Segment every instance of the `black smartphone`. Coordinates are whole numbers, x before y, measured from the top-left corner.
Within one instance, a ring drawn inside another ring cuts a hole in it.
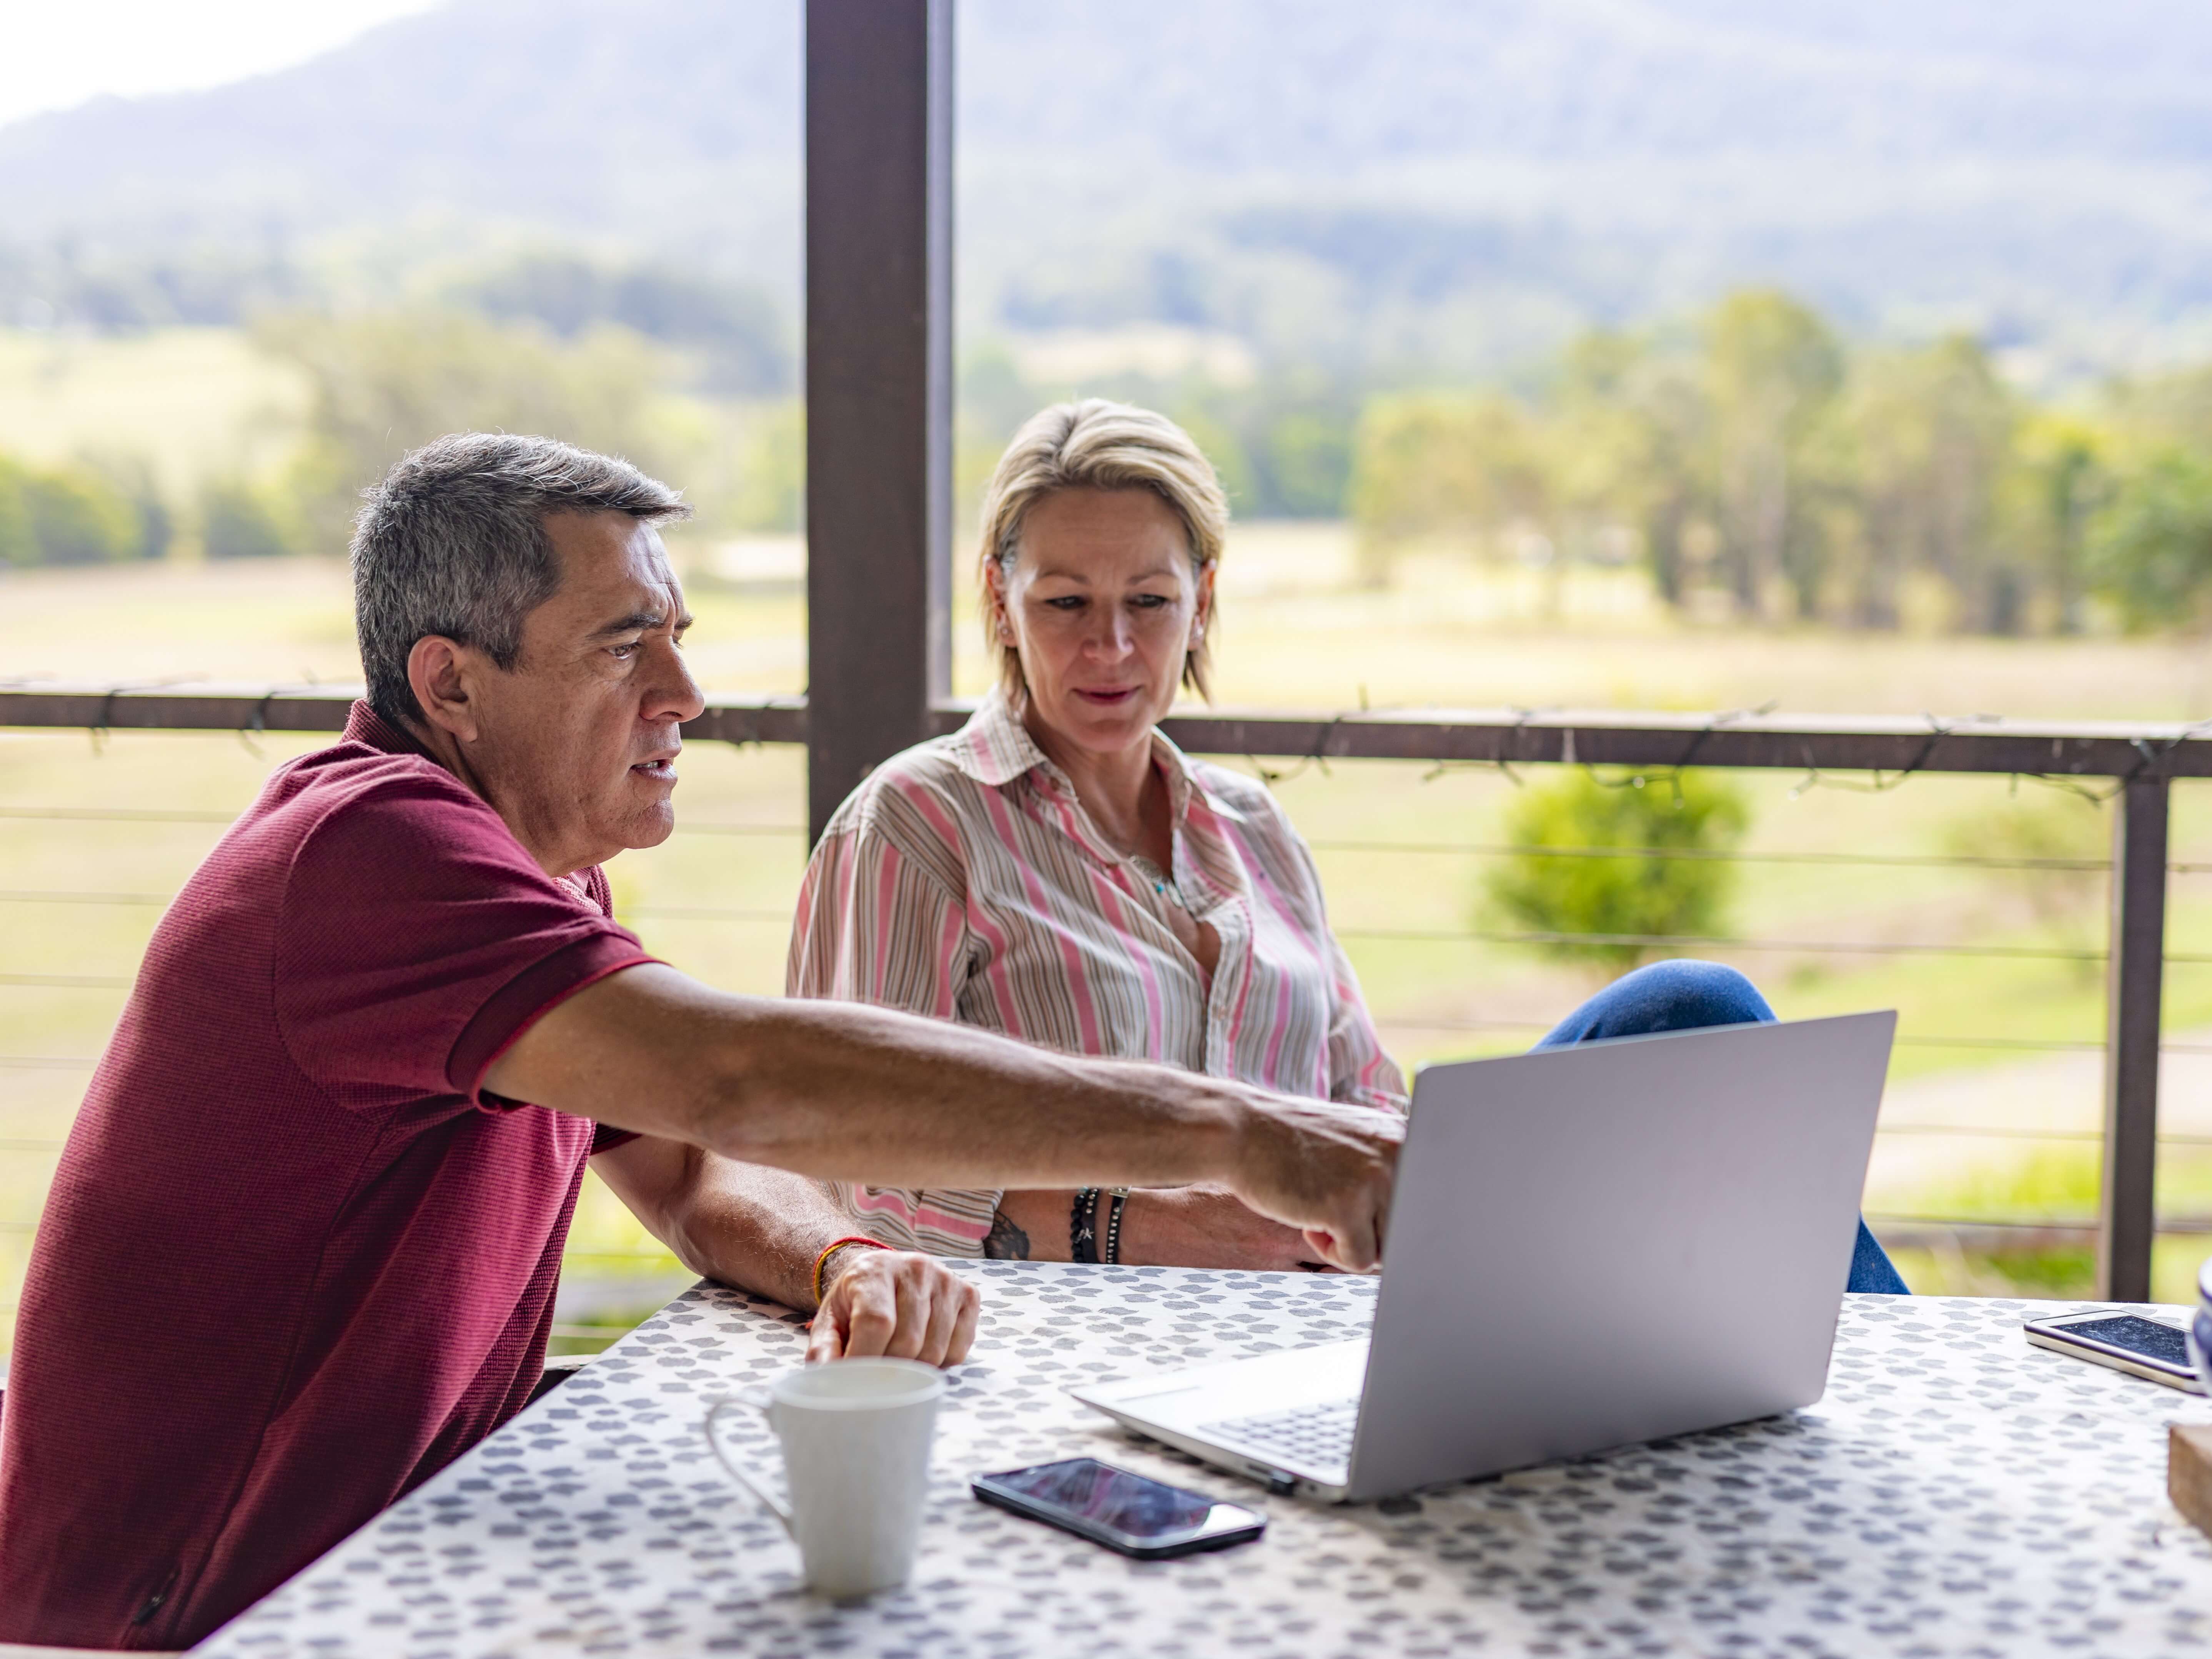
[[[1256,1539],[1264,1532],[1267,1519],[1255,1510],[1163,1483],[1091,1458],[1078,1458],[976,1477],[970,1488],[980,1500],[1055,1525],[1135,1559],[1155,1559],[1224,1547]]]
[[[2125,1309],[2110,1309],[2027,1321],[2023,1328],[2028,1342],[2187,1392],[2203,1392],[2187,1352],[2185,1328],[2180,1321],[2149,1318]]]

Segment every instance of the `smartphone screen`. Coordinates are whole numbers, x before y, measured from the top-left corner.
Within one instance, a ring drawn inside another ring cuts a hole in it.
[[[1036,1504],[1141,1540],[1189,1534],[1205,1527],[1218,1504],[1213,1498],[1160,1483],[1088,1458],[1078,1458],[989,1476],[992,1486]]]
[[[2186,1369],[2191,1365],[2183,1330],[2133,1315],[2117,1315],[2092,1321],[2068,1321],[2063,1326],[2052,1326],[2054,1330],[2117,1346],[2150,1359]]]

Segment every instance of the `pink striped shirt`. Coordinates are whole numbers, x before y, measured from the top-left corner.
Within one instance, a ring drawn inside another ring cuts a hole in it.
[[[814,852],[798,901],[786,986],[790,995],[860,1000],[978,1026],[1061,1051],[1162,1061],[1300,1096],[1401,1109],[1404,1080],[1381,1046],[1347,958],[1329,929],[1312,856],[1273,797],[1254,779],[1186,756],[1156,732],[1152,753],[1169,787],[1175,824],[1173,879],[1195,916],[1217,930],[1220,952],[1210,988],[1165,916],[1169,900],[1101,835],[1063,772],[1044,755],[998,692],[957,732],[910,750],[878,768],[839,808]],[[828,1188],[858,1227],[888,1243],[945,1255],[979,1255],[998,1202],[998,1192],[831,1185]]]

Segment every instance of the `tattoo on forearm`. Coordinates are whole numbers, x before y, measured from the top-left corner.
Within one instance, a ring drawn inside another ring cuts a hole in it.
[[[983,1243],[983,1254],[986,1258],[1002,1260],[1028,1260],[1030,1256],[1030,1244],[1028,1234],[1013,1223],[1002,1210],[994,1211],[992,1225]]]

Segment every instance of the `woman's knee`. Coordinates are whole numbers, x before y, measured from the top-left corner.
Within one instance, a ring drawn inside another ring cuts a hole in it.
[[[1743,973],[1723,964],[1693,959],[1676,959],[1650,964],[1633,972],[1617,983],[1626,990],[1632,985],[1637,1000],[1652,1006],[1653,1030],[1680,1030],[1740,1024],[1771,1022],[1776,1017],[1762,994]]]

